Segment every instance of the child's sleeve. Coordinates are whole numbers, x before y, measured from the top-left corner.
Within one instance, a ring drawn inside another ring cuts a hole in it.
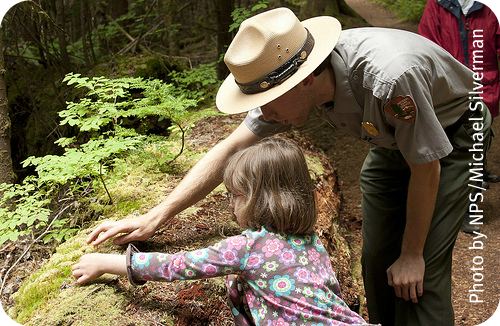
[[[129,245],[126,256],[127,258],[127,272],[130,282],[135,285],[141,285],[148,281],[167,281],[193,279],[200,279],[213,277],[241,272],[245,269],[253,240],[243,234],[228,238],[214,245],[209,247],[188,252],[182,252],[174,254],[156,253],[149,253],[139,252],[133,245]]]

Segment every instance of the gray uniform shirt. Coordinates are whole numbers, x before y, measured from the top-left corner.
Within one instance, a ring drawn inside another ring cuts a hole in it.
[[[453,58],[450,54],[434,43],[416,34],[400,30],[380,28],[357,28],[343,31],[331,57],[331,62],[335,76],[336,84],[334,103],[333,107],[327,109],[327,116],[336,127],[345,128],[352,134],[376,146],[400,150],[405,159],[412,163],[424,163],[439,159],[449,154],[453,149],[443,129],[457,121],[468,108],[469,102],[469,93],[473,88],[473,72]],[[261,112],[259,108],[248,112],[245,125],[257,135],[263,137],[287,130],[286,126],[261,120]]]

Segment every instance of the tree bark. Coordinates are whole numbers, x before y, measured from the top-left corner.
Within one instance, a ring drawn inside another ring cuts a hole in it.
[[[81,37],[82,47],[85,63],[88,67],[89,66],[91,61],[90,57],[90,53],[86,35],[87,33],[86,23],[86,19],[88,19],[88,17],[86,17],[85,2],[86,1],[81,1],[80,4],[80,17]]]
[[[229,74],[229,70],[223,61],[221,57],[230,43],[233,36],[229,32],[229,27],[232,22],[231,14],[234,8],[233,5],[233,0],[215,0],[215,7],[217,19],[217,60],[221,59],[217,64],[217,75],[218,79],[222,80]]]
[[[11,122],[9,116],[6,85],[4,77],[5,73],[5,67],[3,53],[3,43],[2,36],[0,33],[0,183],[13,183],[15,179],[15,175],[13,169],[11,154],[11,147],[10,143],[11,135]]]
[[[159,9],[163,18],[163,22],[166,29],[163,38],[163,43],[167,50],[167,54],[173,56],[178,55],[179,52],[176,40],[176,32],[174,16],[178,7],[178,3],[174,0],[163,0],[159,2]]]
[[[56,22],[59,28],[57,30],[58,38],[60,47],[61,57],[64,66],[69,66],[70,62],[69,61],[69,56],[67,50],[67,43],[65,29],[65,9],[64,0],[56,0],[55,6],[56,10]]]

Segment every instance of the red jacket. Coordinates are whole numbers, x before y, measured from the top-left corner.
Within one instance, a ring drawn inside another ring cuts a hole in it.
[[[484,73],[481,83],[484,87],[483,100],[488,107],[493,117],[499,115],[500,80],[498,59],[500,55],[500,29],[498,21],[494,13],[485,5],[476,1],[465,17],[463,14],[460,5],[457,0],[428,0],[418,27],[418,33],[438,44],[471,69],[475,71]],[[480,49],[477,42],[475,49],[472,44],[473,40],[481,40],[473,37],[473,31],[482,29],[483,51],[483,62],[478,64],[480,52],[476,52],[476,68],[473,67],[473,51]]]

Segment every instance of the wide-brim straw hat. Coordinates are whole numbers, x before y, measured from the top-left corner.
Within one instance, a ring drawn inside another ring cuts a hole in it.
[[[241,113],[266,104],[281,96],[298,84],[316,69],[334,49],[341,32],[341,26],[338,20],[333,17],[325,16],[316,17],[300,22],[293,12],[286,8],[277,8],[254,16],[244,21],[225,54],[224,60],[231,73],[224,81],[218,91],[216,98],[217,109],[225,113]]]

